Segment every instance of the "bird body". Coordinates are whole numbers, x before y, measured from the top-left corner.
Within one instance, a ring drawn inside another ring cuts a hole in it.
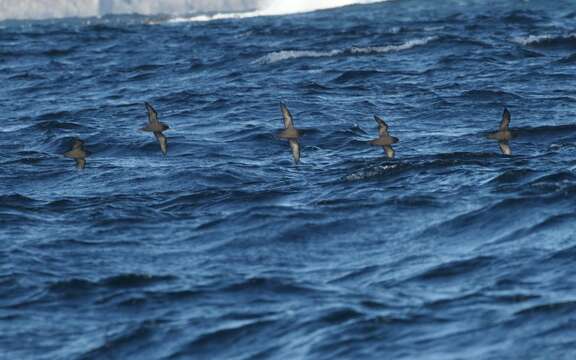
[[[279,133],[280,138],[289,140],[289,142],[294,161],[297,163],[300,161],[301,153],[301,148],[300,144],[298,140],[300,136],[300,132],[295,128],[294,123],[293,117],[289,110],[285,104],[281,103],[281,111],[283,115],[283,120],[285,129]]]
[[[155,110],[149,103],[145,102],[145,106],[147,111],[148,117],[148,123],[140,130],[147,132],[153,132],[153,133],[158,141],[163,155],[167,155],[167,150],[168,144],[167,139],[165,135],[163,135],[163,132],[171,128],[167,124],[163,123],[158,120],[158,114]]]
[[[300,134],[298,130],[293,127],[291,127],[282,131],[279,136],[283,139],[296,139],[300,137]]]
[[[392,145],[398,142],[399,140],[398,138],[387,135],[383,136],[369,142],[373,145],[378,146],[387,146]]]
[[[371,141],[370,140],[370,144],[376,146],[382,146],[388,158],[393,159],[395,156],[395,150],[390,146],[396,143],[399,142],[399,139],[395,137],[389,135],[388,126],[383,119],[376,115],[373,116],[378,125],[379,137]]]
[[[64,156],[74,159],[76,163],[77,168],[84,169],[86,164],[86,158],[88,155],[84,148],[84,142],[79,139],[75,139],[73,145],[72,150],[68,151],[69,152],[64,153]]]
[[[495,132],[488,134],[489,139],[497,140],[499,142],[499,146],[502,153],[506,155],[511,155],[512,153],[511,149],[508,142],[512,138],[512,134],[509,129],[509,125],[511,120],[511,115],[508,109],[505,108],[503,112],[502,118],[499,130]]]

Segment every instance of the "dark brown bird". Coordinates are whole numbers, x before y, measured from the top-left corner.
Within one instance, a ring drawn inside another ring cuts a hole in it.
[[[280,105],[285,129],[279,134],[280,138],[288,140],[291,148],[291,150],[295,163],[297,163],[300,161],[301,153],[301,147],[298,140],[300,136],[299,132],[294,126],[294,122],[293,117],[289,110],[285,104],[281,103]]]
[[[377,139],[370,141],[370,144],[377,146],[382,146],[388,158],[393,159],[395,156],[395,151],[391,145],[396,143],[400,140],[397,137],[390,136],[388,131],[389,127],[388,126],[383,119],[376,115],[373,116],[378,125],[379,135]]]
[[[148,117],[148,123],[145,127],[141,128],[142,131],[149,132],[153,132],[160,145],[161,151],[163,155],[167,155],[168,147],[167,139],[163,132],[170,129],[168,125],[159,121],[158,118],[158,114],[155,110],[149,103],[145,102],[145,106],[147,111]]]
[[[497,140],[499,142],[499,146],[502,153],[506,155],[511,155],[512,153],[511,149],[509,145],[509,140],[513,137],[509,130],[509,126],[511,119],[511,115],[507,108],[505,108],[502,117],[499,130],[497,132],[491,133],[488,136],[489,139]]]
[[[86,158],[88,155],[84,147],[84,143],[80,138],[76,138],[73,143],[72,150],[68,151],[69,152],[64,153],[64,156],[74,159],[76,163],[77,168],[84,169],[86,164]]]

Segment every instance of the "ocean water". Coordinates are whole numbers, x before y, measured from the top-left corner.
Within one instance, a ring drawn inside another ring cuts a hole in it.
[[[576,357],[576,7],[574,1],[454,1],[399,0],[274,16],[257,16],[263,13],[153,16],[130,15],[0,22],[0,359],[572,359]],[[287,142],[277,137],[282,125],[279,102],[287,103],[302,134],[302,163],[294,165]],[[163,157],[153,136],[138,130],[146,122],[145,101],[152,103],[169,129],[169,156]],[[373,114],[383,116],[398,139],[395,160],[387,159],[382,149],[367,144],[378,133]],[[498,128],[504,106],[512,112],[512,156],[501,155],[498,144],[485,136]],[[84,139],[90,155],[85,171],[76,170],[73,160],[63,157],[76,136]]]

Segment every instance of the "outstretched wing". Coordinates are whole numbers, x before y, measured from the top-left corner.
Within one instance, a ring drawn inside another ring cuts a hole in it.
[[[296,140],[289,140],[289,142],[291,149],[292,153],[295,163],[298,163],[300,160],[301,152],[301,148],[299,142]]]
[[[85,158],[76,158],[75,161],[76,161],[76,165],[78,169],[84,169],[86,164],[86,162]]]
[[[499,146],[502,153],[506,155],[512,155],[512,152],[510,147],[508,143],[506,142],[499,142]]]
[[[160,145],[161,151],[165,157],[167,154],[167,146],[168,148],[167,140],[166,136],[159,132],[154,132],[154,134]]]
[[[390,146],[383,146],[383,148],[385,151],[388,158],[393,159],[395,156],[395,150]]]
[[[72,149],[83,149],[84,143],[85,142],[78,138],[76,138],[73,143]]]
[[[294,127],[294,124],[292,115],[287,107],[284,103],[283,103],[280,104],[282,115],[283,115],[284,125],[286,129],[289,128]]]
[[[374,115],[374,118],[377,123],[378,123],[379,129],[379,134],[381,137],[384,136],[388,135],[388,126],[383,119],[376,115]]]
[[[64,156],[74,159],[82,157],[82,153],[81,149],[73,149],[69,151],[64,153]]]
[[[507,108],[505,108],[503,114],[501,123],[500,128],[502,130],[506,130],[510,127],[509,126],[511,119],[511,115]]]
[[[145,106],[148,114],[148,118],[150,124],[159,122],[158,121],[158,115],[154,108],[147,102],[145,102]]]

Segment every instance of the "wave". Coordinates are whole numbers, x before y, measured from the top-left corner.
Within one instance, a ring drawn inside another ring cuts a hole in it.
[[[171,19],[170,22],[201,22],[217,20],[234,19],[238,19],[265,16],[275,16],[286,15],[310,12],[340,7],[358,4],[365,4],[388,1],[389,0],[319,0],[312,3],[305,0],[301,0],[288,2],[280,0],[269,0],[255,11],[241,12],[230,12],[213,14]]]
[[[556,61],[557,64],[571,64],[576,63],[576,53],[573,54]]]
[[[379,165],[372,167],[361,169],[345,176],[340,180],[347,181],[354,181],[371,179],[375,178],[389,175],[393,170],[398,168],[400,166],[396,164],[384,165]]]
[[[463,260],[457,260],[440,264],[430,269],[425,270],[425,272],[416,276],[415,279],[420,280],[437,280],[450,278],[454,278],[460,276],[465,276],[470,273],[482,271],[483,269],[490,268],[494,265],[497,260],[497,258],[489,256],[479,256]]]
[[[177,279],[175,276],[167,275],[154,275],[134,273],[125,273],[95,281],[78,278],[60,280],[50,285],[50,290],[55,292],[64,293],[76,293],[101,287],[110,288],[120,288],[122,289],[140,287],[147,287],[173,281]]]
[[[576,33],[565,35],[553,35],[549,34],[541,35],[532,35],[525,37],[518,37],[514,39],[515,42],[525,46],[538,47],[542,48],[555,47],[562,47],[573,48],[576,44]]]
[[[194,14],[194,16],[176,18],[171,21],[203,21],[261,16],[283,15],[308,12],[357,4],[363,4],[379,2],[387,0],[319,0],[312,2],[305,0],[288,1],[278,0],[141,0],[137,1],[127,0],[0,0],[0,21],[7,20],[20,20],[66,18],[71,17],[95,17],[113,14],[165,15],[180,16]]]
[[[321,51],[309,50],[284,50],[271,53],[264,56],[256,60],[255,62],[261,64],[271,64],[281,61],[302,58],[316,58],[340,56],[370,55],[401,51],[411,49],[415,47],[425,45],[437,39],[437,37],[433,36],[420,39],[414,39],[398,45],[379,46],[371,47],[355,47],[348,49],[337,49]]]

